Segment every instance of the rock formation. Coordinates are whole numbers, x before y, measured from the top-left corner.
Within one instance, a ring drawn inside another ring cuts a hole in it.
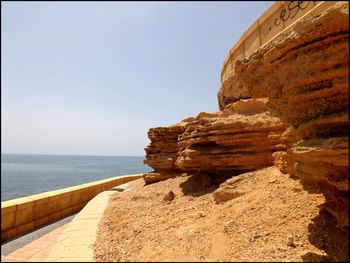
[[[297,22],[290,32],[281,34],[270,43],[260,48],[247,59],[236,61],[234,73],[223,82],[218,94],[218,98],[220,111],[215,113],[201,113],[196,117],[189,118],[178,124],[168,127],[152,128],[148,133],[151,143],[146,149],[146,163],[155,169],[155,173],[164,174],[171,171],[193,171],[219,175],[224,173],[233,175],[266,167],[274,164],[283,172],[300,178],[302,183],[315,185],[324,193],[326,200],[325,208],[336,217],[340,226],[348,226],[348,125],[349,121],[348,112],[349,101],[348,92],[348,47],[348,3],[341,2],[321,15]],[[223,192],[223,198],[218,191],[218,200],[228,198],[229,194]],[[167,175],[159,175],[161,179]]]
[[[154,178],[155,172],[159,179],[167,178],[167,174],[172,171],[198,171],[213,174],[228,172],[232,174],[238,174],[246,171],[250,171],[269,166],[273,164],[272,154],[276,151],[285,149],[281,143],[281,134],[287,126],[267,111],[265,105],[268,99],[249,99],[238,101],[227,106],[224,110],[214,113],[200,113],[196,118],[189,118],[178,124],[168,127],[161,127],[150,129],[148,134],[151,141],[150,145],[145,149],[147,154],[144,162],[156,170],[154,173],[145,175],[145,182],[149,183],[150,178]]]
[[[348,124],[349,88],[348,84],[349,40],[348,3],[341,3],[330,9],[320,16],[300,21],[295,25],[290,33],[283,34],[274,41],[256,52],[248,59],[236,62],[235,75],[237,83],[237,89],[247,91],[254,98],[265,97],[269,98],[267,106],[271,113],[292,126],[283,135],[283,140],[287,148],[286,151],[274,154],[276,164],[283,172],[298,176],[302,182],[316,184],[321,188],[327,200],[325,208],[338,219],[338,224],[342,226],[348,226]],[[227,102],[236,99],[239,95],[237,91],[231,92],[233,84],[229,87],[226,83],[218,94],[221,107],[225,107]]]
[[[176,173],[177,169],[175,165],[175,162],[178,156],[178,147],[177,143],[178,139],[178,135],[184,132],[187,122],[186,121],[173,125],[169,127],[161,127],[153,128],[149,129],[148,133],[148,137],[151,141],[150,145],[145,149],[146,153],[146,158],[143,162],[148,165],[154,169],[153,172],[144,174],[144,179],[147,184],[155,182],[166,179],[172,176],[174,172]]]
[[[251,98],[251,96],[246,86],[243,86],[239,79],[234,75],[232,75],[223,82],[221,87],[218,92],[218,97],[219,109],[222,110],[224,109],[226,105],[230,105],[228,104],[241,100],[239,99],[244,99]]]
[[[148,136],[152,143],[145,149],[146,153],[146,158],[144,162],[157,171],[168,170],[172,170],[176,169],[175,164],[178,154],[178,147],[177,145],[178,135],[184,132],[185,128],[185,123],[181,123],[178,125],[173,125],[169,127],[163,127],[151,128],[148,133]]]
[[[287,127],[277,118],[272,116],[265,108],[266,100],[251,100],[242,100],[229,105],[226,109],[221,112],[210,114],[199,114],[196,119],[188,124],[185,131],[180,135],[178,140],[179,150],[176,166],[182,170],[191,171],[195,171],[199,170],[213,173],[226,171],[238,173],[254,170],[272,165],[272,153],[278,150],[284,149],[280,143],[282,131]]]

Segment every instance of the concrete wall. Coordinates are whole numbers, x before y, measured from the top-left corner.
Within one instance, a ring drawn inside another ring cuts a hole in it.
[[[230,76],[234,74],[234,66],[236,60],[242,60],[246,58],[258,49],[271,41],[276,37],[283,32],[287,32],[291,29],[292,25],[302,18],[306,18],[315,15],[321,14],[328,8],[337,3],[338,2],[316,1],[303,1],[298,6],[298,1],[276,1],[273,5],[260,16],[245,32],[229,52],[223,64],[221,75],[221,82],[225,81]]]
[[[131,175],[119,176],[89,183],[79,185],[58,190],[46,192],[21,198],[9,200],[10,201],[1,202],[1,242],[11,239],[30,232],[43,226],[61,219],[79,211],[93,198],[99,193],[118,185],[141,178],[143,174]]]

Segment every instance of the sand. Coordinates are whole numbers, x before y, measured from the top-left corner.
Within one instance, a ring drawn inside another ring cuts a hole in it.
[[[141,179],[129,183],[129,191],[115,193],[111,198],[103,218],[100,222],[97,238],[94,248],[96,261],[247,261],[341,261],[349,259],[348,242],[348,233],[340,230],[335,225],[335,219],[328,213],[322,210],[322,205],[325,201],[323,195],[315,188],[304,189],[299,181],[279,172],[274,166],[257,171],[240,175],[241,179],[235,190],[242,194],[231,200],[221,203],[216,203],[213,198],[213,193],[220,185],[199,186],[198,175],[184,174],[178,177],[148,185]],[[173,199],[163,200],[171,190],[174,194]]]

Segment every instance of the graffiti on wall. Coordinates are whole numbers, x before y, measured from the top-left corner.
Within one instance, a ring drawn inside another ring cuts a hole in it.
[[[301,11],[305,9],[311,4],[316,5],[316,1],[289,1],[289,2],[286,8],[282,8],[279,15],[274,21],[274,25],[277,26],[278,26],[283,22],[287,21],[288,19],[292,19]]]

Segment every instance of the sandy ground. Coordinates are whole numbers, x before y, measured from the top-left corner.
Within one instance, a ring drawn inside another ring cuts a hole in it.
[[[200,175],[187,174],[145,186],[142,179],[129,183],[129,191],[114,194],[110,200],[104,216],[100,223],[96,242],[94,246],[96,261],[260,261],[343,261],[349,259],[348,240],[348,232],[342,232],[337,227],[333,217],[321,209],[325,197],[314,188],[304,189],[299,181],[279,172],[276,168],[270,167],[255,172],[247,173],[234,177],[234,190],[240,193],[236,198],[222,203],[215,203],[212,193],[218,188],[217,184],[203,183]],[[176,195],[172,201],[162,200],[171,191]]]

